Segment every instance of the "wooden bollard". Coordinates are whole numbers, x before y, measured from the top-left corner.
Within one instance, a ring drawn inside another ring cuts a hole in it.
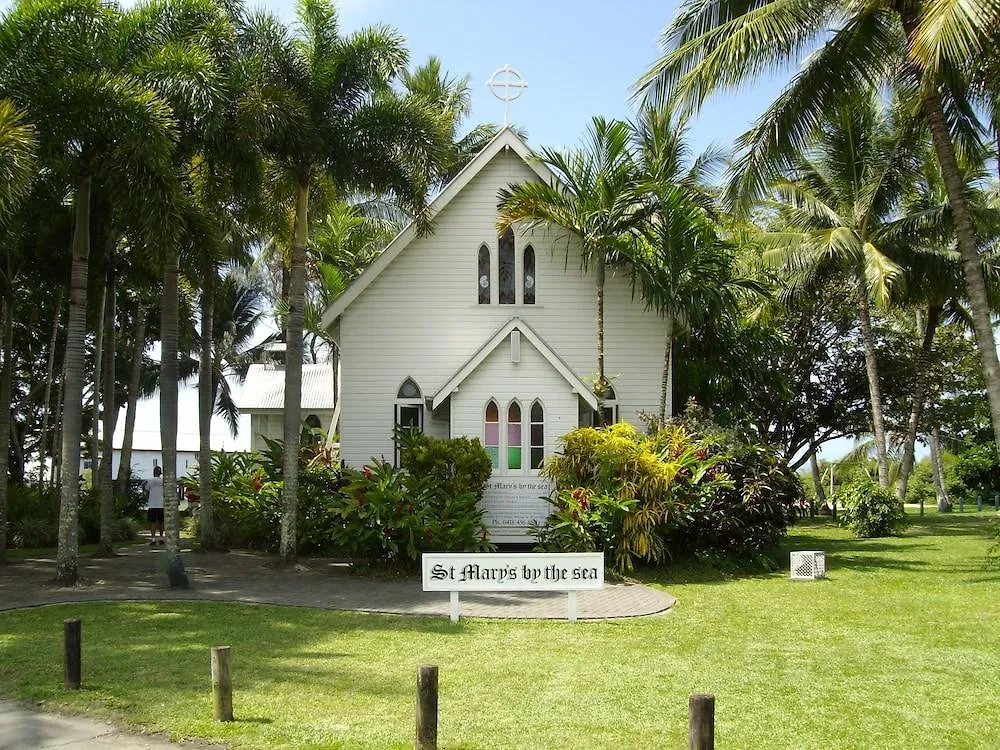
[[[82,640],[81,619],[66,619],[64,623],[64,689],[72,690],[81,689],[81,662]]]
[[[211,667],[214,713],[214,720],[228,722],[233,721],[232,686],[230,667],[230,646],[225,646],[211,647]]]
[[[417,679],[416,738],[415,746],[416,750],[437,750],[438,722],[438,665],[421,665],[418,669]]]
[[[711,694],[692,694],[689,698],[689,750],[714,750],[714,728],[715,696]]]

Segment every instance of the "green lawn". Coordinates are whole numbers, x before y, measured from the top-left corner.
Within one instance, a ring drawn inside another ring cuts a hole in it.
[[[418,663],[439,663],[441,748],[685,748],[687,695],[700,690],[717,694],[717,745],[728,748],[1000,748],[996,698],[1000,693],[1000,572],[983,568],[989,513],[923,517],[902,539],[856,540],[840,529],[819,522],[791,530],[788,547],[827,550],[828,581],[789,582],[787,573],[731,578],[702,571],[667,571],[652,579],[680,599],[668,616],[602,623],[469,621],[452,626],[448,621],[233,604],[139,603],[59,606],[0,614],[0,694],[167,731],[173,736],[219,741],[238,747],[412,748],[415,671]],[[231,644],[237,722],[220,726],[211,721],[209,646]],[[84,691],[62,691],[62,620],[73,615],[84,618]]]

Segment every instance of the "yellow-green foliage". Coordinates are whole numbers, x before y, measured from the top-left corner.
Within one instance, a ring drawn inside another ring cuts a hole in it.
[[[621,533],[614,554],[614,565],[621,571],[630,571],[637,559],[656,563],[664,560],[668,553],[662,531],[673,523],[673,516],[688,499],[700,491],[698,485],[726,481],[726,476],[720,473],[705,474],[718,461],[706,457],[705,449],[680,426],[670,426],[649,437],[639,434],[631,424],[619,423],[605,428],[579,428],[563,437],[564,451],[547,460],[542,473],[555,482],[559,491],[583,486],[622,500],[634,500],[621,521]]]

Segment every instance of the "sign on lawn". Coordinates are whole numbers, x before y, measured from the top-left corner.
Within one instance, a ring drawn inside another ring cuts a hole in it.
[[[601,589],[604,583],[604,553],[424,553],[422,557],[423,591],[567,591]]]
[[[532,542],[529,530],[533,523],[542,524],[552,509],[546,499],[554,489],[554,484],[545,478],[534,476],[494,476],[485,485],[482,505],[484,512],[484,523],[489,530],[491,540],[501,542]]]

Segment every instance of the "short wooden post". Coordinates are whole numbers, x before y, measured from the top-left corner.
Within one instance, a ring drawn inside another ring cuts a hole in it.
[[[982,512],[983,497],[981,493],[977,495],[977,512]]]
[[[460,610],[460,606],[459,591],[450,591],[450,622],[455,623],[459,622]]]
[[[714,750],[714,728],[715,696],[711,694],[691,694],[689,698],[689,750]]]
[[[438,665],[422,665],[418,669],[417,682],[416,740],[415,745],[416,750],[437,750],[438,722]]]
[[[211,669],[214,711],[214,720],[228,722],[233,721],[232,688],[230,665],[230,646],[225,646],[211,647]]]
[[[81,689],[81,662],[82,640],[81,619],[65,619],[64,624],[64,689],[72,690]]]
[[[567,600],[567,618],[569,622],[577,622],[577,593],[574,589],[567,592],[568,595]]]

